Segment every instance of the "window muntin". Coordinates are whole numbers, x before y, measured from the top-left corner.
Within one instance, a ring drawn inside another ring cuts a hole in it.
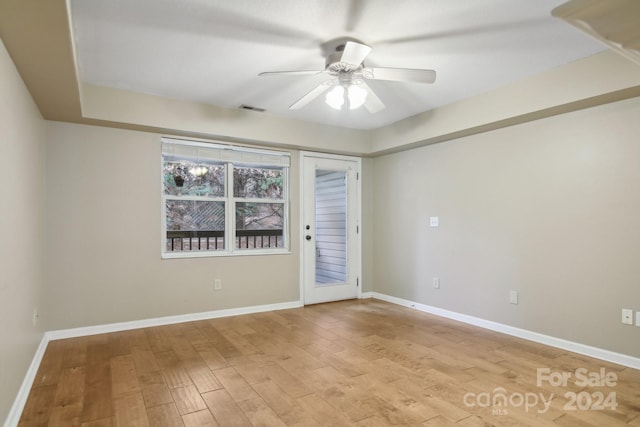
[[[286,252],[288,248],[287,230],[288,200],[288,177],[289,153],[284,153],[199,143],[163,138],[163,237],[163,257],[167,258],[233,254]]]

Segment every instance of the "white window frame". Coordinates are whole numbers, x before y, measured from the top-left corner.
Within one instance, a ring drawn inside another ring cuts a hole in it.
[[[161,195],[161,259],[199,258],[204,257],[269,255],[282,254],[290,254],[290,238],[289,221],[290,213],[289,186],[290,152],[257,149],[214,142],[207,142],[161,137],[161,144],[162,148],[160,157],[161,171],[160,187]],[[204,250],[186,251],[167,251],[166,200],[220,201],[225,203],[225,246],[223,250],[208,251]],[[201,148],[215,152],[219,152],[221,156],[220,163],[225,165],[225,197],[187,196],[183,197],[164,194],[164,150],[165,144],[173,144],[186,147]],[[272,203],[283,204],[284,212],[282,246],[275,248],[245,249],[236,248],[236,228],[235,219],[236,203]],[[233,174],[235,166],[240,167],[270,168],[283,170],[283,199],[234,197],[233,189]],[[281,157],[282,165],[267,164],[260,162],[260,158]],[[225,156],[228,160],[224,161]]]

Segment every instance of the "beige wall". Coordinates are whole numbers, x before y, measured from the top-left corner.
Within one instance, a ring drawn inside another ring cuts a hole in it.
[[[2,42],[0,41],[0,159],[0,234],[2,241],[0,248],[0,420],[5,420],[42,336],[42,331],[32,325],[32,312],[39,305],[42,280],[42,246],[44,239],[43,227],[44,217],[44,121],[16,70]]]
[[[160,135],[149,133],[92,126],[47,122],[46,178],[47,186],[46,217],[47,232],[46,247],[47,307],[43,315],[52,330],[249,306],[297,301],[299,297],[298,204],[298,152],[292,152],[291,185],[291,229],[292,253],[283,255],[219,257],[161,260],[160,141]],[[214,278],[222,279],[222,290],[213,292]]]
[[[374,288],[377,292],[638,357],[640,353],[640,327],[621,325],[621,307],[640,310],[640,123],[640,99],[636,98],[374,159]],[[520,305],[508,304],[508,290],[518,290]],[[440,228],[428,227],[428,216],[439,216]],[[441,289],[432,289],[432,277],[440,277]]]

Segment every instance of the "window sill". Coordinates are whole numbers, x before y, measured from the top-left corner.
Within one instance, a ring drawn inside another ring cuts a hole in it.
[[[222,251],[206,251],[190,252],[168,253],[162,253],[161,258],[164,259],[179,259],[200,258],[223,257],[248,256],[258,256],[281,255],[287,255],[292,253],[290,249],[283,248],[278,250],[247,250],[230,252]]]

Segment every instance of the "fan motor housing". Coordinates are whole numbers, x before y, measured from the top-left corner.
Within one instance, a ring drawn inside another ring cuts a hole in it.
[[[340,62],[345,46],[347,42],[355,42],[361,44],[365,44],[361,41],[352,37],[342,37],[330,40],[321,45],[323,53],[326,58],[325,63],[325,70],[332,75],[338,75],[342,73],[351,73],[363,68],[364,63],[357,67]]]
[[[340,61],[342,55],[342,51],[338,51],[332,53],[328,55],[326,59],[325,68],[329,73],[333,75],[337,75],[343,73],[351,73],[358,70],[362,68],[364,64],[360,64],[359,66],[355,67],[349,64],[344,63]]]

